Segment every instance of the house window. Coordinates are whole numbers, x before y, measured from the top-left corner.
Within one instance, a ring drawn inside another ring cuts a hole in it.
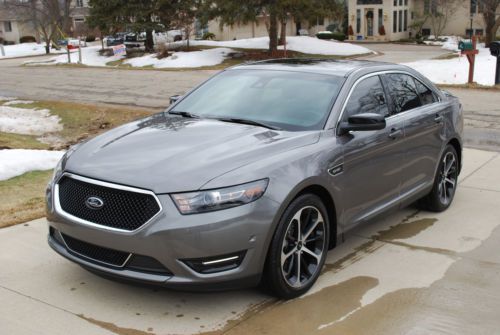
[[[477,11],[477,0],[470,0],[470,12],[471,14],[475,14]]]
[[[77,23],[81,23],[85,22],[85,18],[83,17],[76,17],[78,18],[74,18],[74,22]]]
[[[383,9],[378,9],[378,25],[379,31],[380,29],[383,25]]]
[[[470,29],[466,29],[465,35],[469,37],[472,36],[473,32],[474,31]]]
[[[357,9],[356,27],[356,33],[359,34],[361,30],[361,10],[359,9]]]
[[[397,6],[397,1],[399,0],[394,0],[394,1],[393,5],[396,6]]]
[[[4,31],[7,32],[12,32],[12,22],[10,21],[5,21],[4,24]]]
[[[431,35],[431,30],[429,28],[425,28],[423,29],[422,30],[422,36],[425,36],[423,37]]]
[[[415,17],[415,14],[412,10],[411,15],[411,16],[412,21]]]
[[[475,32],[476,35],[479,36],[483,36],[484,32],[484,30],[482,29],[476,29]]]
[[[83,0],[76,0],[76,7],[83,7]]]
[[[399,0],[399,6],[402,6],[403,4],[403,0]]]
[[[407,31],[408,29],[408,10],[404,10],[404,31]]]
[[[403,22],[402,17],[403,11],[401,10],[399,10],[399,14],[398,29],[399,32],[402,32],[403,24],[402,24]]]
[[[404,0],[404,5],[407,6],[408,6],[408,0]]]
[[[317,26],[323,26],[324,24],[324,19],[322,16],[321,18],[317,18]]]
[[[424,14],[429,14],[430,10],[430,0],[425,0],[424,3]],[[476,0],[471,0],[474,1]]]
[[[397,31],[397,11],[393,11],[393,33],[396,33]]]

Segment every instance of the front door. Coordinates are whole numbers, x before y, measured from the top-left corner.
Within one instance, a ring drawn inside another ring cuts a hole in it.
[[[384,75],[388,88],[391,93],[392,102],[395,113],[404,113],[405,127],[406,164],[403,172],[404,178],[401,190],[402,195],[415,193],[427,189],[432,186],[442,147],[441,147],[444,135],[443,118],[443,103],[439,102],[435,93],[414,77],[407,74],[397,73]]]
[[[404,122],[399,117],[389,117],[389,111],[386,96],[379,76],[375,75],[364,79],[355,86],[346,105],[343,115],[341,120],[346,121],[349,116],[361,113],[378,113],[386,116],[386,129],[374,131],[354,131],[339,138],[344,147],[344,159],[342,176],[334,181],[334,186],[338,188],[341,195],[341,202],[342,206],[340,218],[343,226],[351,226],[369,219],[383,210],[393,205],[399,205],[398,201],[400,192],[401,174],[405,152],[401,143],[404,136]]]
[[[373,10],[367,10],[366,13],[366,28],[367,26],[366,36],[370,36],[369,37],[373,36],[374,18],[374,14]]]

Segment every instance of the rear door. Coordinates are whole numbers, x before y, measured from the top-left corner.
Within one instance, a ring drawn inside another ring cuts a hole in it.
[[[438,96],[421,82],[409,74],[396,73],[383,75],[391,96],[394,113],[399,113],[405,122],[405,135],[404,144],[406,151],[402,173],[403,177],[401,188],[402,197],[428,189],[432,184],[442,144],[441,135],[443,129],[443,116],[440,110]]]
[[[342,174],[332,180],[334,187],[340,189],[342,207],[341,220],[343,225],[351,226],[366,220],[388,207],[398,204],[401,179],[401,173],[405,152],[402,142],[404,135],[404,122],[399,117],[390,115],[386,95],[379,76],[372,75],[357,82],[351,91],[341,116],[341,121],[347,121],[348,117],[360,113],[378,113],[385,116],[387,124],[385,129],[374,131],[353,131],[338,138],[344,149],[344,161]]]

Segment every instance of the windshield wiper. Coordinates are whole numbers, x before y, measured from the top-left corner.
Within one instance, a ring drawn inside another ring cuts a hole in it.
[[[183,111],[170,111],[167,113],[175,115],[179,115],[186,118],[201,118],[198,115]]]
[[[227,122],[243,124],[258,126],[274,130],[282,130],[281,128],[253,120],[238,118],[215,118],[220,121]]]

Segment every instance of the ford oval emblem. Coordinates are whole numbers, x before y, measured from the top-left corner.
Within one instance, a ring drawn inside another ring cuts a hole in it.
[[[100,198],[95,196],[88,197],[85,203],[88,208],[95,210],[101,209],[104,205],[104,201]]]

